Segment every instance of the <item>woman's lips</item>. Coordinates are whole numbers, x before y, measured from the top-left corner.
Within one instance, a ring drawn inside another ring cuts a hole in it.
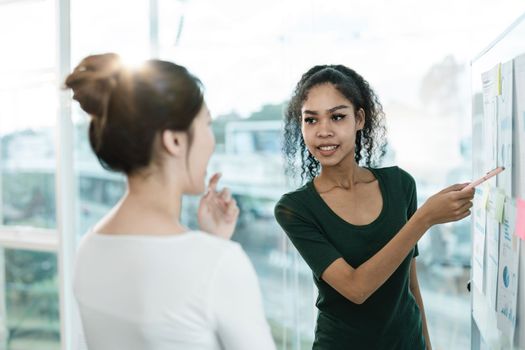
[[[317,147],[318,153],[322,155],[323,156],[330,156],[336,152],[339,147],[339,145],[323,145]]]

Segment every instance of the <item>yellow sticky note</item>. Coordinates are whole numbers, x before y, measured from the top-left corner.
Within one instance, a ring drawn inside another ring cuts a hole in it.
[[[481,204],[483,209],[486,209],[487,207],[489,196],[490,189],[489,185],[485,184],[482,187],[482,193]]]
[[[495,189],[494,194],[494,200],[493,198],[495,208],[494,213],[494,217],[499,223],[503,223],[503,213],[505,201],[506,197],[504,191],[500,189]]]

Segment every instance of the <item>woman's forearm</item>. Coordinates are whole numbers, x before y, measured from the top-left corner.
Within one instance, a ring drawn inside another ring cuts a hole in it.
[[[362,292],[366,298],[373,294],[392,275],[405,259],[418,241],[431,226],[421,217],[416,212],[400,231],[383,248],[367,261],[354,270],[354,278],[363,289]]]
[[[341,294],[354,303],[360,304],[364,302],[393,274],[410,252],[421,237],[428,229],[431,225],[426,221],[424,216],[416,212],[412,217],[394,237],[379,251],[372,257],[357,268],[352,267],[342,258],[338,259],[327,268],[321,277]]]
[[[422,207],[417,210],[399,232],[380,250],[371,258],[356,268],[352,267],[342,258],[336,259],[323,273],[321,277],[336,290],[352,302],[360,304],[367,300],[392,275],[405,259],[417,242],[432,225],[442,223],[461,220],[469,215],[474,191],[460,191],[465,185],[454,185],[445,189],[428,199]]]

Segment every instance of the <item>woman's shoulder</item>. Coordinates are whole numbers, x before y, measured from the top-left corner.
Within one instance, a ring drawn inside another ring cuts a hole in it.
[[[308,181],[299,187],[295,189],[284,194],[283,195],[282,197],[292,197],[303,196],[309,189],[312,184],[312,181],[314,180],[310,180]]]
[[[244,251],[239,243],[231,240],[220,237],[201,231],[196,231],[192,233],[197,244],[199,246],[204,249],[219,252],[218,257],[224,254],[231,254],[236,255],[245,253]]]
[[[191,251],[201,256],[214,256],[217,260],[224,252],[234,251],[241,249],[238,243],[198,230],[193,230],[183,233],[163,236],[147,235],[114,235],[98,233],[93,231],[89,231],[83,236],[79,245],[79,253],[86,253],[91,251],[98,252],[119,247],[115,251],[125,253],[129,250],[146,254],[150,252],[156,255],[162,255],[164,251],[171,255],[173,251],[180,250]]]
[[[312,200],[312,181],[309,181],[297,189],[283,194],[277,202],[275,206],[274,211],[275,217],[279,220],[282,213],[286,213],[295,212],[295,213],[302,212],[307,208],[304,206]]]
[[[239,243],[212,235],[201,231],[190,231],[185,233],[168,237],[140,236],[134,235],[116,237],[90,232],[84,237],[76,256],[75,277],[77,284],[88,282],[93,276],[101,273],[105,274],[111,271],[131,270],[136,272],[136,279],[146,278],[152,271],[156,271],[156,276],[165,276],[164,280],[168,281],[173,280],[168,276],[178,276],[182,278],[188,278],[195,283],[202,283],[202,286],[209,285],[210,281],[221,271],[226,270],[225,277],[232,276],[245,275],[246,265],[250,261]],[[171,282],[159,282],[166,288],[174,287]]]
[[[214,235],[200,230],[195,230],[184,233],[183,235],[185,239],[182,239],[180,245],[180,249],[188,249],[194,252],[200,256],[207,256],[213,259],[220,260],[225,255],[237,255],[244,252],[240,244],[234,241],[220,237]],[[175,239],[173,244],[177,244],[176,239]]]
[[[312,181],[313,180],[310,180],[296,189],[283,194],[277,203],[278,204],[288,204],[303,200],[310,194],[311,188],[309,187],[313,186]]]

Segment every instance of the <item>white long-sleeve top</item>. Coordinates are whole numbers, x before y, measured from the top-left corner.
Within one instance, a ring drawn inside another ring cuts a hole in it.
[[[220,350],[274,350],[275,348],[263,311],[259,286],[253,266],[239,244],[196,231],[168,237],[125,235],[107,235],[90,232],[84,237],[79,247],[75,269],[74,292],[78,303],[88,350]]]

